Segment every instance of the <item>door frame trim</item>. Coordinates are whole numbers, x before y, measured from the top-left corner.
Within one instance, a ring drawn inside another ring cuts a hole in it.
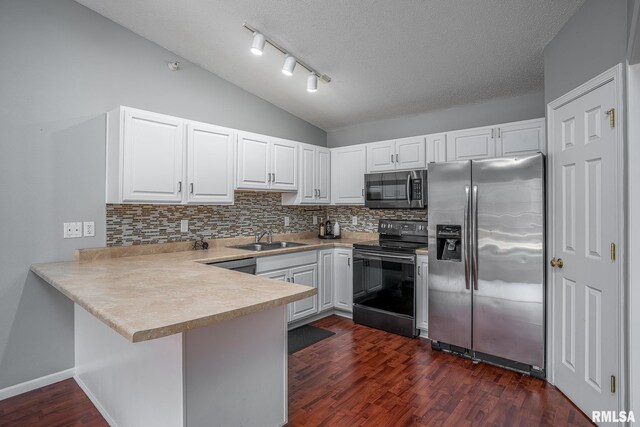
[[[614,83],[615,93],[616,125],[616,166],[615,171],[617,187],[616,194],[616,207],[618,211],[617,221],[618,277],[618,336],[619,344],[618,377],[619,391],[617,395],[618,410],[625,410],[626,406],[628,385],[626,363],[627,358],[626,347],[628,329],[626,323],[627,313],[625,301],[627,293],[625,288],[626,278],[625,272],[626,264],[626,237],[624,231],[626,226],[625,197],[626,191],[624,159],[625,147],[625,136],[624,65],[620,63],[549,103],[547,107],[547,137],[549,166],[547,169],[549,188],[547,192],[547,242],[553,242],[556,226],[553,215],[555,194],[553,185],[555,181],[553,147],[558,141],[554,140],[552,132],[554,123],[553,111],[610,82]],[[555,372],[554,356],[555,352],[554,343],[555,339],[554,304],[555,284],[553,280],[553,270],[547,263],[547,283],[552,286],[547,292],[547,358],[549,366],[547,378],[549,383],[554,384]],[[552,250],[547,250],[547,256],[553,256]]]

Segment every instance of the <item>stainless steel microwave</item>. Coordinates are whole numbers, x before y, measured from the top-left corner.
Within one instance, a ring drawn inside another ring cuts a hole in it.
[[[416,209],[423,209],[427,207],[427,169],[423,170],[416,170],[393,172],[365,174],[365,206],[373,208]]]

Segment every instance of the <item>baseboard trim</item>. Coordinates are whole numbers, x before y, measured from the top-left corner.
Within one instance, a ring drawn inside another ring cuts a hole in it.
[[[111,427],[118,427],[118,425],[106,410],[100,403],[96,398],[91,391],[86,385],[80,378],[79,376],[75,375],[73,377],[76,382],[103,417]]]
[[[71,368],[66,370],[61,371],[41,377],[14,385],[0,390],[0,400],[2,400],[18,395],[43,387],[74,377],[75,372],[75,368]]]

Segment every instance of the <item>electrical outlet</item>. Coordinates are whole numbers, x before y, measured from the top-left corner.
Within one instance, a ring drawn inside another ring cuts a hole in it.
[[[183,233],[187,233],[189,228],[188,220],[181,220],[181,224],[180,231]]]
[[[284,218],[284,226],[287,227],[289,226],[289,218],[290,217],[286,216]]]
[[[352,225],[357,225],[358,223],[358,221],[357,216],[352,216]]]
[[[63,236],[65,239],[74,238],[82,238],[82,222],[70,222],[68,223],[64,223],[64,229]]]
[[[83,222],[83,226],[84,232],[83,230],[84,237],[94,237],[95,235],[95,222],[93,221],[86,221],[88,222]]]
[[[313,225],[317,225],[318,223],[318,218],[315,214],[313,217]]]

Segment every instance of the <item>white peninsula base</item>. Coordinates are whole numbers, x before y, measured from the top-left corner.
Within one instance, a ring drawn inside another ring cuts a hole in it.
[[[142,426],[279,426],[287,423],[287,340],[286,305],[182,333],[143,342],[131,343],[76,304],[75,309],[75,350],[76,380],[108,422],[115,427]]]

